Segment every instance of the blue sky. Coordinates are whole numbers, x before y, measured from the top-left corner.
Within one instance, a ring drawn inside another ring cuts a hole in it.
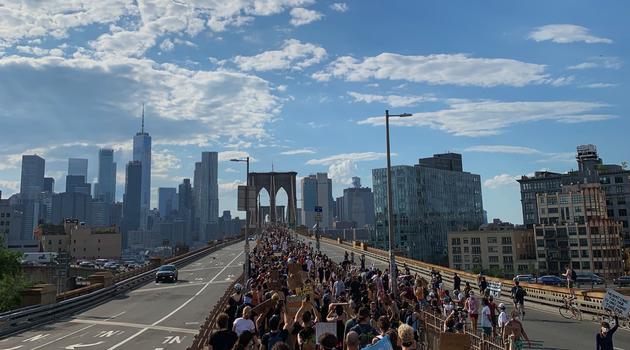
[[[18,2],[0,0],[0,189],[5,197],[19,190],[20,154],[40,153],[46,160],[46,174],[57,179],[56,190],[63,190],[68,157],[90,158],[89,178],[95,179],[97,150],[102,146],[115,147],[118,164],[118,198],[123,197],[124,165],[131,157],[131,139],[139,127],[141,103],[146,103],[147,129],[153,137],[153,206],[157,206],[156,188],[174,186],[191,175],[202,150],[220,151],[220,208],[235,211],[235,187],[244,180],[244,167],[224,160],[249,154],[254,160],[251,171],[297,171],[300,176],[327,171],[334,179],[334,195],[339,195],[352,176],[360,176],[365,185],[371,185],[371,169],[385,166],[383,110],[414,113],[412,118],[396,121],[392,128],[393,164],[415,164],[418,158],[446,151],[463,153],[465,170],[482,175],[484,206],[491,217],[522,223],[517,177],[538,170],[566,171],[576,167],[573,155],[578,144],[595,143],[606,163],[630,161],[627,95],[622,93],[630,80],[626,70],[630,41],[626,18],[630,5],[620,1],[531,1],[518,3],[501,1],[376,1],[255,0],[73,1]]]

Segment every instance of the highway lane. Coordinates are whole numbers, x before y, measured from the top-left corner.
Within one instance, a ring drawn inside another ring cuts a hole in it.
[[[93,308],[69,318],[35,328],[0,341],[0,350],[75,349],[98,350],[130,349],[171,350],[181,350],[190,345],[202,322],[230,284],[242,272],[244,263],[243,246],[242,242],[219,250],[179,269],[179,280],[176,284],[164,283],[157,284],[152,282]]]
[[[556,308],[541,306],[535,306],[531,303],[526,303],[526,314],[524,325],[526,331],[532,340],[532,347],[527,349],[548,350],[570,350],[593,349],[595,345],[595,337],[599,329],[599,322],[588,319],[581,321],[568,320],[560,316]],[[630,350],[630,330],[620,329],[615,333],[614,342],[616,350]],[[321,247],[322,251],[335,261],[340,263],[344,258],[344,249],[338,246],[322,242]],[[366,266],[375,266],[380,269],[388,268],[388,264],[382,261],[366,257]],[[504,298],[498,301],[510,305],[508,300]],[[355,253],[355,262],[359,264],[359,256]],[[314,240],[305,239],[311,242],[315,246]]]

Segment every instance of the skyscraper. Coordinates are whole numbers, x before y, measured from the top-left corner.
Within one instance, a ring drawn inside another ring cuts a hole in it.
[[[117,166],[114,160],[114,153],[113,149],[108,149],[104,148],[99,150],[98,177],[98,181],[95,185],[94,197],[98,200],[107,203],[114,203],[116,195],[116,174]]]
[[[342,208],[340,208],[342,220],[345,221],[354,222],[357,228],[361,228],[374,225],[374,197],[371,189],[367,187],[361,187],[360,179],[357,177],[353,177],[353,187],[344,189],[344,194],[341,201]]]
[[[315,206],[322,207],[321,218],[318,226],[322,229],[332,228],[332,222],[334,214],[333,211],[332,184],[332,180],[328,178],[327,173],[318,173],[315,175],[310,175],[302,179],[302,193],[303,205],[302,210],[303,224],[310,229],[316,224]]]
[[[217,230],[219,209],[218,196],[218,152],[202,152],[202,162],[196,163],[195,172],[195,185],[199,189],[195,188],[196,200],[195,212],[199,222],[199,239],[202,241],[207,241],[214,238]]]
[[[54,193],[54,189],[55,179],[51,177],[45,177],[44,180],[44,191],[47,192]]]
[[[22,165],[20,189],[20,194],[23,208],[22,227],[20,238],[20,242],[9,242],[13,245],[18,246],[23,250],[26,250],[35,244],[35,247],[37,247],[33,234],[34,229],[38,223],[40,215],[40,207],[39,198],[40,194],[44,189],[45,160],[37,155],[22,155]]]
[[[64,192],[71,193],[81,193],[87,195],[91,195],[91,184],[87,183],[83,175],[66,175],[66,191]]]
[[[141,209],[140,228],[145,229],[147,228],[147,219],[150,208],[151,184],[151,146],[152,140],[150,134],[144,131],[144,106],[143,104],[142,113],[142,124],[141,131],[136,134],[133,139],[133,161],[137,161],[141,162],[142,175],[141,178]]]
[[[128,231],[137,230],[140,226],[141,211],[142,177],[142,164],[138,161],[132,161],[127,164],[126,173],[125,192],[123,198],[123,247],[126,247],[128,235]]]
[[[158,190],[158,207],[161,218],[165,218],[173,213],[173,211],[176,211],[178,207],[177,192],[177,188],[171,188],[160,187]]]
[[[20,189],[20,193],[22,200],[36,200],[44,188],[44,182],[45,160],[37,155],[22,155],[22,165]]]
[[[447,232],[465,229],[477,229],[483,221],[483,211],[480,176],[462,170],[461,155],[452,153],[434,155],[430,158],[420,159],[416,166],[392,166],[392,200],[395,223],[395,245],[409,257],[429,262],[446,264]],[[385,168],[372,170],[373,182],[376,231],[375,244],[386,247],[388,239],[387,172]]]
[[[68,170],[67,175],[72,176],[83,176],[86,183],[87,182],[88,166],[88,159],[74,158],[68,158]]]

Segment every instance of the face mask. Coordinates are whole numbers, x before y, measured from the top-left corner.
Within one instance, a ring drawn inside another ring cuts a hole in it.
[[[601,330],[601,332],[605,334],[607,333],[609,329],[605,327],[602,327]]]

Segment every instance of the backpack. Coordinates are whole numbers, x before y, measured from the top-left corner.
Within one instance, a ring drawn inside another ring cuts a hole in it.
[[[527,294],[525,290],[521,287],[519,286],[516,291],[515,295],[518,300],[522,300]]]
[[[571,270],[571,279],[572,281],[576,281],[577,279],[577,272],[576,274],[575,270]]]
[[[267,349],[272,349],[274,345],[278,342],[283,342],[284,340],[281,336],[282,332],[280,331],[279,331],[276,333],[270,332],[269,334],[269,338],[267,344]]]

